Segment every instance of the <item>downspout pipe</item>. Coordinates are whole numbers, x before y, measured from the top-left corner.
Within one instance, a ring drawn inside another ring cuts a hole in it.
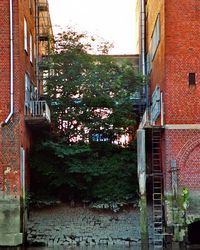
[[[145,40],[146,38],[146,28],[145,30],[146,25],[146,21],[145,4],[145,0],[140,0],[141,20],[141,63],[142,73],[144,78],[143,82],[145,86],[144,89],[145,92],[146,106],[148,110],[149,99],[148,101],[148,83],[146,81],[145,76],[147,75],[146,68],[146,48],[145,50],[146,44]]]
[[[13,0],[10,0],[10,112],[4,122],[3,125],[6,125],[8,123],[12,116],[14,112],[14,79],[13,75],[14,67],[13,47]]]
[[[140,221],[140,226],[141,244],[141,248],[142,250],[149,249],[148,244],[149,239],[148,232],[148,228],[147,205],[146,184],[146,177],[147,179],[146,170],[146,148],[145,143],[146,135],[145,130],[142,125],[142,128],[137,130],[137,167],[138,173],[139,191],[140,197],[139,201],[140,211],[140,217],[139,215]],[[140,0],[140,26],[140,39],[141,46],[140,50],[141,56],[141,61],[140,63],[143,76],[143,84],[145,84],[145,89],[146,87],[146,82],[145,75],[146,77],[145,55],[145,0]]]
[[[146,74],[145,59],[145,0],[141,0],[141,59],[142,73],[145,77]]]

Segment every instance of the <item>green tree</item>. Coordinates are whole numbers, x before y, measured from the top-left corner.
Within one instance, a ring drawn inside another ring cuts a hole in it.
[[[136,196],[137,188],[136,154],[131,146],[124,148],[108,143],[99,143],[92,145],[85,145],[75,144],[67,147],[65,142],[57,141],[47,140],[38,146],[38,145],[33,149],[31,164],[32,168],[31,177],[31,187],[36,196],[43,197],[53,196],[62,200],[79,200],[88,199],[92,201],[122,201],[127,200]]]
[[[92,47],[87,36],[83,34],[79,34],[70,30],[60,34],[55,44],[55,49],[51,56],[50,64],[52,75],[47,79],[46,88],[52,112],[52,117],[56,132],[61,136],[65,138],[68,143],[72,142],[74,138],[78,138],[83,141],[89,140],[90,134],[101,131],[102,134],[108,135],[111,140],[114,140],[117,135],[121,133],[126,133],[134,124],[134,115],[132,105],[131,97],[139,83],[138,78],[131,64],[127,63],[122,64],[118,64],[115,59],[110,56],[103,54],[95,55],[89,53]],[[110,44],[104,43],[98,46],[103,52],[107,52]],[[90,42],[96,42],[91,37]]]
[[[46,93],[51,109],[52,122],[54,126],[52,133],[43,140],[36,144],[33,150],[31,162],[32,174],[32,191],[39,193],[50,193],[60,197],[98,200],[122,200],[129,196],[134,195],[134,191],[137,187],[136,174],[136,155],[134,147],[129,145],[125,148],[113,144],[113,141],[119,136],[128,132],[133,133],[134,129],[135,119],[133,111],[133,104],[131,98],[140,82],[140,78],[135,72],[130,63],[119,63],[113,58],[105,53],[107,53],[111,44],[104,42],[99,44],[91,37],[70,30],[59,35],[55,43],[55,50],[51,53],[49,66],[51,74],[46,82]],[[97,44],[98,55],[92,54],[93,43]],[[100,143],[96,141],[95,136],[101,136]]]

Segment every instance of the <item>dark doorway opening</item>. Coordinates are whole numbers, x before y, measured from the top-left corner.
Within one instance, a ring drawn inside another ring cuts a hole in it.
[[[199,246],[200,242],[200,221],[196,221],[198,222],[190,223],[192,224],[188,225],[188,239],[190,244],[198,244]]]

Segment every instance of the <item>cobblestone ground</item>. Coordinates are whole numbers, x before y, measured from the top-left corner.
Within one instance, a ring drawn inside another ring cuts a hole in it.
[[[28,240],[29,244],[37,244],[49,246],[93,246],[97,245],[106,246],[110,246],[109,250],[114,246],[136,246],[140,245],[139,220],[139,213],[138,209],[126,209],[116,213],[109,211],[105,212],[99,211],[85,207],[72,207],[62,204],[57,206],[37,209],[31,211],[28,223]]]

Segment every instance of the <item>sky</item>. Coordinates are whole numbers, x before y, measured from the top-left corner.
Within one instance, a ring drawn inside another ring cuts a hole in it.
[[[99,36],[108,41],[114,44],[114,49],[110,50],[110,54],[132,54],[136,53],[135,18],[135,8],[136,0],[49,0],[50,13],[54,32],[54,34],[58,33],[61,29],[65,31],[65,27],[75,27],[75,30],[82,32],[86,32],[90,35]]]

